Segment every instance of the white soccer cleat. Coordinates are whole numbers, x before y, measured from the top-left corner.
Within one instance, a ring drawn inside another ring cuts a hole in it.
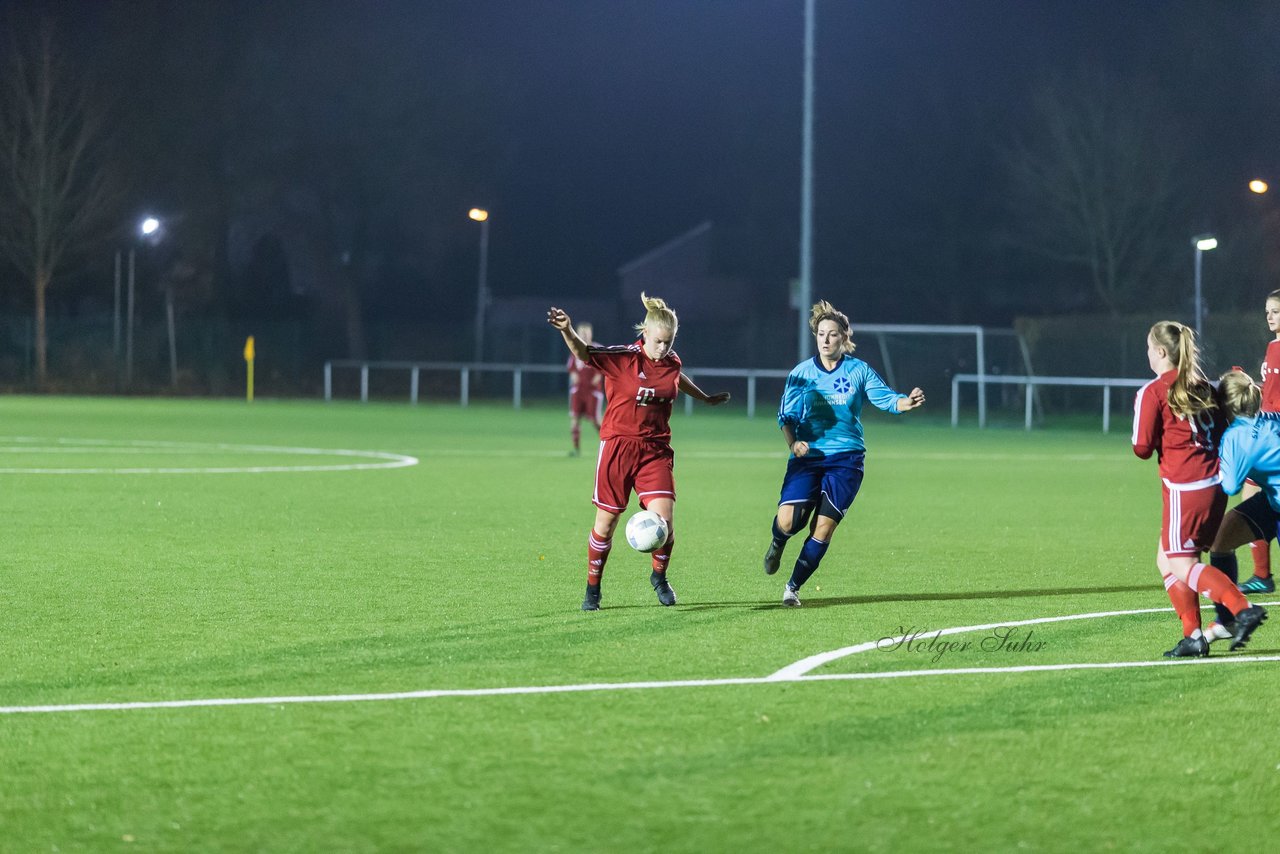
[[[788,583],[784,588],[784,593],[782,599],[782,605],[790,607],[799,607],[801,603],[796,590],[792,589]]]
[[[1218,640],[1225,640],[1230,639],[1235,635],[1233,631],[1222,624],[1215,621],[1204,632],[1204,636],[1207,642],[1211,643]]]

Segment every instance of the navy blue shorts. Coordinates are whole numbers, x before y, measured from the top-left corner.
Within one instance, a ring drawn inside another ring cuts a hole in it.
[[[1238,504],[1232,510],[1242,516],[1249,525],[1257,539],[1264,539],[1269,542],[1277,538],[1278,523],[1280,519],[1268,502],[1266,492],[1259,492]]]
[[[822,456],[816,454],[811,450],[807,456],[789,458],[778,504],[812,504],[835,511],[838,515],[832,518],[842,519],[855,499],[862,483],[864,451],[846,452]]]

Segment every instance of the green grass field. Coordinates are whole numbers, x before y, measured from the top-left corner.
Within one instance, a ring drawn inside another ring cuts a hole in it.
[[[703,409],[674,419],[678,497],[671,578],[681,604],[662,609],[648,586],[648,561],[616,538],[600,613],[581,613],[594,455],[570,459],[561,409],[382,404],[7,398],[0,403],[0,496],[6,544],[0,586],[5,631],[0,693],[0,851],[639,851],[1222,850],[1266,846],[1279,833],[1280,741],[1275,734],[1280,621],[1261,628],[1248,650],[1170,666],[1012,670],[1058,665],[1156,662],[1181,632],[1168,610],[1052,621],[1045,618],[1168,608],[1153,559],[1161,506],[1154,464],[1132,457],[1126,432],[950,429],[934,414],[867,417],[868,471],[863,491],[796,610],[778,604],[796,541],[775,578],[759,569],[786,455],[771,419]],[[874,648],[880,637],[1046,619],[1044,623],[943,635],[932,647]],[[252,704],[36,711],[32,707],[274,697]],[[872,648],[825,663],[798,680],[763,679],[812,655],[861,644]],[[417,466],[326,470],[396,460],[297,449],[376,451],[419,458]],[[499,694],[482,690],[588,685],[596,690]],[[351,696],[471,689],[472,693],[355,700]],[[208,471],[303,466],[321,471]]]

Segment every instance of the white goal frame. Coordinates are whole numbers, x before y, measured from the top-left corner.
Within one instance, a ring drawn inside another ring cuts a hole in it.
[[[898,388],[891,361],[890,352],[885,336],[891,334],[948,335],[974,336],[976,374],[966,375],[974,377],[978,388],[979,426],[985,426],[987,408],[986,385],[987,380],[986,365],[986,332],[982,326],[963,325],[892,324],[850,324],[851,332],[869,333],[877,338],[886,381],[893,388]],[[953,402],[956,397],[953,384]],[[1026,359],[1025,348],[1022,354]]]
[[[951,424],[958,427],[960,390],[961,383],[976,383],[980,390],[988,383],[1025,385],[1024,425],[1026,430],[1032,430],[1034,390],[1040,386],[1078,387],[1102,388],[1102,431],[1107,434],[1110,430],[1111,388],[1139,388],[1148,383],[1149,379],[1046,376],[1017,376],[1005,375],[984,377],[978,374],[959,374],[952,377],[951,392]],[[980,416],[980,427],[985,427],[985,420]]]

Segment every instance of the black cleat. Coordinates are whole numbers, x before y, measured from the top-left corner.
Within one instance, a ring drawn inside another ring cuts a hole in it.
[[[763,563],[765,575],[773,575],[778,571],[782,554],[786,543],[779,544],[776,540],[772,540],[765,554]]]
[[[580,610],[587,611],[595,611],[600,610],[601,590],[599,585],[588,585],[587,586],[585,597]]]
[[[1193,657],[1205,657],[1209,655],[1209,643],[1203,636],[1198,638],[1183,637],[1176,646],[1162,654],[1166,658]]]
[[[1239,591],[1248,594],[1269,594],[1275,592],[1275,581],[1270,577],[1263,578],[1255,575],[1250,578],[1238,586]]]
[[[659,601],[663,606],[671,606],[676,604],[677,600],[675,592],[668,582],[664,574],[652,572],[650,580]]]
[[[1235,615],[1235,633],[1229,648],[1233,650],[1245,647],[1252,634],[1267,618],[1267,612],[1265,608],[1255,605],[1241,611]]]

